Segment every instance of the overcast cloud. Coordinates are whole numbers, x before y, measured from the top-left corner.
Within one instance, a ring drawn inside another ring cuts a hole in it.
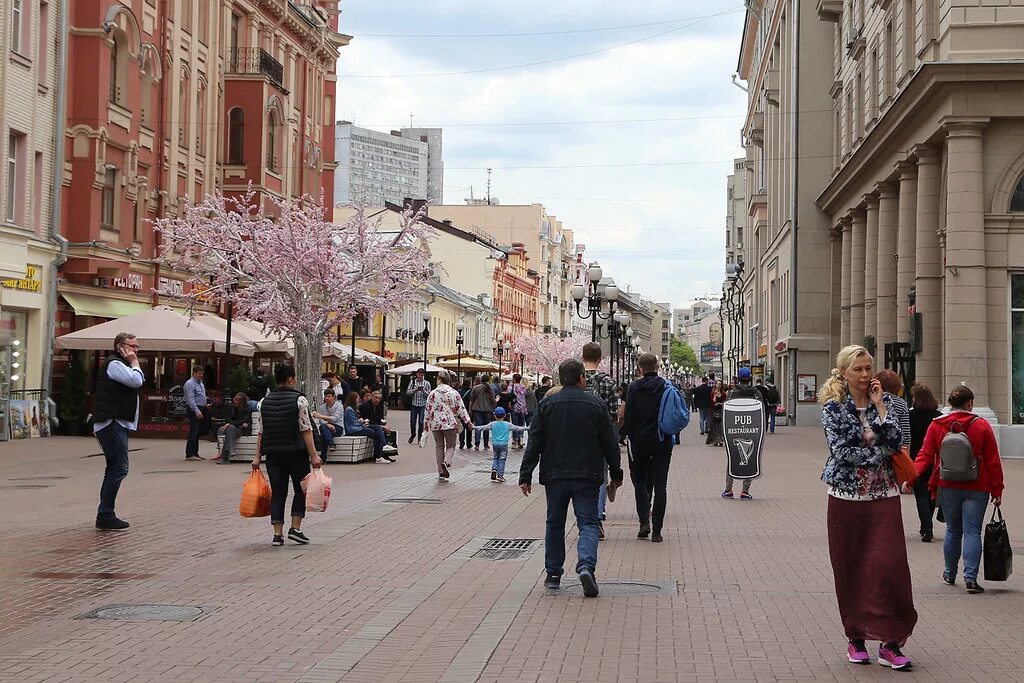
[[[736,65],[743,13],[736,0],[684,3],[655,0],[627,3],[605,0],[521,0],[505,3],[453,0],[416,1],[344,0],[340,31],[355,36],[339,60],[338,117],[379,131],[408,126],[411,112],[415,126],[445,126],[445,203],[459,203],[473,191],[477,197],[485,195],[487,167],[493,167],[492,194],[504,204],[542,203],[587,245],[587,259],[600,261],[606,273],[649,299],[677,304],[703,294],[720,291],[724,268],[725,178],[731,171],[731,159],[742,154],[738,139],[746,95],[729,82]],[[403,38],[369,34],[452,34],[563,31],[676,20],[686,21],[607,31],[540,36],[461,38]],[[587,56],[521,68],[442,76],[411,75],[472,71],[549,60],[602,49],[670,31],[666,35]],[[617,121],[667,118],[681,120],[599,124],[488,126],[466,124]]]

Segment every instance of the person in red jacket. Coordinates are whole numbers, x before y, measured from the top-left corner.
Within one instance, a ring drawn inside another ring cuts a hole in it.
[[[914,465],[920,476],[931,467],[929,489],[941,506],[946,522],[946,532],[943,546],[945,567],[942,580],[948,585],[954,585],[962,551],[964,563],[964,581],[968,593],[975,594],[984,592],[977,579],[982,551],[981,531],[990,495],[994,506],[1001,504],[1004,482],[998,447],[992,428],[986,420],[973,414],[974,394],[967,386],[958,386],[950,394],[947,400],[952,410],[946,415],[934,420],[928,429]],[[940,454],[943,438],[951,431],[963,431],[968,437],[978,464],[978,477],[972,481],[944,481],[940,475]]]

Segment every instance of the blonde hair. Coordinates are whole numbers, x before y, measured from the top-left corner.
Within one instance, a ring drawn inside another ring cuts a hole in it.
[[[836,367],[831,370],[831,374],[818,394],[819,401],[822,405],[833,400],[842,402],[848,391],[848,387],[845,373],[856,359],[866,356],[873,361],[873,357],[863,345],[850,345],[841,349],[836,357]]]

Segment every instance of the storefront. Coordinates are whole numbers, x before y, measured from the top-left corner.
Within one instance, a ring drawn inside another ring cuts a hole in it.
[[[12,392],[22,392],[42,389],[42,362],[44,358],[45,328],[45,303],[44,288],[46,268],[40,264],[28,264],[22,278],[0,280],[0,345],[8,345],[17,339],[20,351],[18,371],[8,378],[9,387]],[[19,379],[13,380],[15,374]]]

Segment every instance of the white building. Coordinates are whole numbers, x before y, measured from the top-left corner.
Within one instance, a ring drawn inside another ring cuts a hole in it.
[[[682,304],[680,307],[673,309],[672,316],[672,331],[679,338],[684,340],[686,326],[696,318],[709,310],[718,308],[718,298],[709,296]],[[699,352],[698,348],[694,347],[695,351]]]
[[[381,207],[387,201],[402,204],[404,199],[427,199],[428,193],[429,158],[428,143],[402,137],[398,132],[386,133],[358,127],[348,121],[339,121],[336,125],[335,146],[336,158],[334,206],[355,202]]]
[[[426,197],[431,204],[444,204],[443,190],[444,174],[443,149],[443,128],[402,128],[399,133],[404,139],[415,140],[427,144],[427,184]]]

